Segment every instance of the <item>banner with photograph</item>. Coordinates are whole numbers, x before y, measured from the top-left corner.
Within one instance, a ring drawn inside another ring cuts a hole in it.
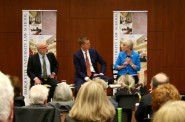
[[[29,97],[30,81],[29,77],[27,75],[27,65],[29,56],[33,55],[33,54],[37,53],[37,47],[36,45],[40,42],[44,41],[47,43],[49,52],[53,52],[56,56],[56,27],[57,11],[55,10],[23,10],[22,13],[22,63],[22,73],[23,95],[25,98],[25,103],[28,104],[29,104]]]
[[[146,11],[114,11],[113,14],[113,30],[113,37],[114,41],[113,42],[113,63],[115,64],[116,61],[121,50],[120,45],[120,41],[125,39],[129,39],[133,41],[133,50],[139,53],[140,55],[141,69],[138,73],[139,79],[139,83],[147,83],[147,16],[148,12]]]

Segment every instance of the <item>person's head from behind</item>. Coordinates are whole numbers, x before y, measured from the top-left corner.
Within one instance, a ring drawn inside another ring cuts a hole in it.
[[[125,51],[132,50],[133,48],[133,44],[132,40],[128,39],[124,39],[122,40],[121,41],[121,49]]]
[[[11,84],[10,79],[0,71],[0,122],[12,122],[13,118],[13,99],[14,95],[13,88]]]
[[[31,87],[30,92],[29,91],[30,104],[46,104],[47,103],[48,91],[49,91],[47,87],[43,85],[35,85]]]
[[[81,47],[84,51],[88,50],[90,47],[90,40],[85,36],[83,36],[79,38],[78,41]]]
[[[177,101],[170,101],[164,104],[155,114],[154,119],[153,117],[153,122],[185,122],[185,115],[184,117],[185,109],[185,103],[184,101],[180,101],[181,100]]]
[[[115,109],[107,97],[107,96],[102,86],[99,84],[93,81],[88,81],[82,85],[77,95],[74,105],[71,110],[69,114],[70,117],[79,121],[90,122],[94,121],[99,122],[104,122],[109,121],[113,119],[115,113]]]
[[[107,93],[108,84],[102,79],[98,78],[95,78],[92,80],[98,83],[102,86],[106,93]]]
[[[169,77],[164,73],[160,73],[156,74],[156,75],[152,77],[150,86],[152,91],[154,89],[157,88],[158,85],[168,83],[170,82]]]
[[[20,96],[21,94],[21,83],[20,79],[16,76],[14,76],[10,75],[9,77],[13,87],[14,87],[14,97]]]
[[[155,112],[156,111],[164,104],[168,101],[171,100],[180,100],[180,96],[179,92],[175,86],[169,83],[165,84],[162,84],[160,85],[153,91],[152,96],[152,110]]]
[[[44,42],[40,42],[37,44],[37,48],[38,52],[42,55],[44,55],[48,52],[48,48],[46,42],[42,41]]]
[[[73,94],[71,89],[68,84],[67,84],[63,82],[59,84],[58,85],[55,89],[54,96],[53,97],[53,101],[69,101],[73,100]]]
[[[118,84],[122,85],[121,86],[121,88],[125,88],[129,89],[130,88],[134,88],[135,86],[135,81],[133,77],[129,75],[122,75],[118,78],[117,83]]]

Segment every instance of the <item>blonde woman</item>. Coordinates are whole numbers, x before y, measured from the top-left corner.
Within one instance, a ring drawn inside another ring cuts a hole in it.
[[[135,88],[135,81],[133,77],[129,75],[123,75],[119,77],[117,81],[117,84],[120,84],[121,86],[120,90],[119,88],[116,94],[118,95],[119,94],[134,94],[134,93],[139,91],[136,89]]]
[[[161,107],[156,113],[154,117],[153,122],[185,122],[185,115],[184,117],[185,109],[185,102],[183,101],[170,101],[168,102]]]
[[[115,113],[115,109],[108,99],[106,94],[103,88],[100,84],[97,83],[92,81],[87,81],[89,82],[85,82],[81,87],[77,95],[74,105],[69,113],[69,116],[67,116],[65,121],[68,122],[79,122],[77,121],[84,122],[110,122],[114,117]]]
[[[117,90],[116,95],[115,93],[116,99],[116,101],[120,104],[118,105],[128,109],[129,108],[128,112],[127,110],[126,113],[126,118],[127,118],[129,119],[124,121],[131,121],[132,115],[132,110],[131,110],[132,108],[130,104],[135,104],[131,101],[134,101],[135,98],[131,97],[122,97],[123,96],[129,96],[127,95],[135,96],[135,93],[139,92],[137,91],[139,90],[135,89],[135,82],[133,77],[129,75],[125,74],[127,75],[124,75],[120,76],[118,80],[117,79],[117,84],[121,84],[121,88]],[[122,98],[124,98],[124,103],[122,102],[120,102]]]
[[[118,82],[116,83],[121,85],[121,88],[127,88],[128,89],[136,87],[135,86],[135,81],[133,77],[129,75],[122,75],[122,77],[121,75],[117,81]]]
[[[106,94],[107,94],[107,90],[108,86],[107,82],[106,82],[102,79],[98,78],[94,78],[93,81],[95,81],[100,84],[103,88]],[[118,104],[114,99],[110,98],[109,99],[112,104],[113,104],[115,108],[118,108]]]

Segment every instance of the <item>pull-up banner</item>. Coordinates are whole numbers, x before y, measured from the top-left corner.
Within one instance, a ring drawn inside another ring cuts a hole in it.
[[[48,46],[48,50],[49,52],[53,52],[56,56],[56,27],[57,11],[55,10],[23,10],[22,13],[22,72],[23,96],[25,97],[25,101],[26,105],[29,104],[29,97],[30,81],[29,77],[27,75],[27,65],[29,56],[33,55],[33,54],[37,53],[37,46],[36,48],[37,43],[44,41],[45,41]]]
[[[121,50],[120,45],[120,41],[125,39],[129,39],[133,41],[133,50],[134,50],[140,54],[141,68],[142,69],[138,72],[139,78],[139,83],[147,83],[147,16],[148,12],[146,11],[114,11],[113,14],[113,30],[114,28],[113,33],[113,40],[113,63],[115,64],[116,61]]]

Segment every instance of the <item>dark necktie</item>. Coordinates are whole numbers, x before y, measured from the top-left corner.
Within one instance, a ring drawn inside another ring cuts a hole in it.
[[[47,72],[45,59],[45,55],[42,56],[43,64],[43,76],[44,80],[47,80]]]
[[[86,64],[87,72],[87,76],[90,77],[91,75],[90,64],[87,54],[87,52],[85,52]]]

